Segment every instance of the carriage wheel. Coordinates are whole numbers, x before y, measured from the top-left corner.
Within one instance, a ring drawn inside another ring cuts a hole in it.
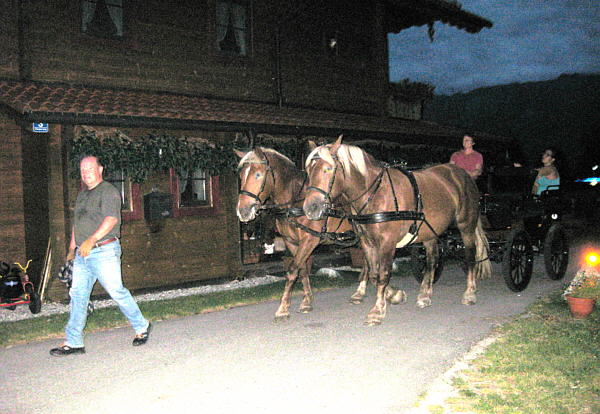
[[[425,248],[421,245],[414,246],[409,247],[411,255],[411,266],[413,270],[413,275],[418,282],[422,284],[423,278],[423,272],[425,268],[426,264],[426,253]],[[439,252],[440,252],[437,268],[435,270],[434,274],[433,283],[436,283],[439,279],[443,270],[444,266],[444,258],[442,245],[440,241],[438,241]]]
[[[515,292],[519,292],[525,289],[529,283],[531,278],[533,266],[533,251],[531,241],[527,232],[523,230],[513,230],[506,244],[503,260],[502,271],[505,281],[510,290]]]
[[[544,261],[547,274],[550,279],[557,280],[563,278],[567,270],[569,255],[569,248],[566,234],[562,225],[555,223],[550,228],[545,238],[543,247]]]

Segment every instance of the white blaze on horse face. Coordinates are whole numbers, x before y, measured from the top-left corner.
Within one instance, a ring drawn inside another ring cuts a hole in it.
[[[248,175],[249,175],[250,168],[249,164],[244,170],[244,174],[242,180],[242,185],[244,185],[246,183]]]

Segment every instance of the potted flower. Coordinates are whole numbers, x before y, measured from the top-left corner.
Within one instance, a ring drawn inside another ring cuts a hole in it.
[[[590,267],[579,270],[565,291],[563,296],[568,302],[572,315],[576,318],[583,318],[590,314],[596,301],[600,301],[600,274],[598,270]]]

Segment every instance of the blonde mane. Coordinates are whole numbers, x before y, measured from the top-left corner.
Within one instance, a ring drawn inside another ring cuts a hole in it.
[[[242,168],[245,163],[259,163],[263,161],[260,157],[255,154],[254,149],[245,155],[240,161],[238,165],[238,169]],[[259,148],[265,153],[272,154],[280,158],[293,165],[295,164],[288,158],[284,155],[273,149],[264,147]]]
[[[363,176],[367,174],[366,158],[365,153],[360,147],[346,144],[341,144],[337,152],[337,157],[346,174],[349,174],[352,168],[356,168]],[[330,145],[323,145],[316,148],[308,155],[306,162],[306,169],[311,162],[317,156],[333,166],[335,162],[330,152]]]

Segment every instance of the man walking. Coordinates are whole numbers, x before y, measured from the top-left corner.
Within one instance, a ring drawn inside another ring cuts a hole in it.
[[[67,260],[73,260],[73,279],[70,291],[70,317],[65,330],[66,340],[61,346],[50,351],[52,356],[63,356],[85,353],[83,334],[87,318],[87,306],[94,285],[97,279],[112,299],[116,301],[122,313],[126,316],[136,333],[133,342],[134,347],[147,343],[152,326],[144,317],[129,291],[122,285],[121,268],[121,246],[119,241],[121,220],[121,198],[117,189],[111,183],[102,180],[103,167],[96,156],[84,156],[80,162],[80,176],[85,187],[77,196],[73,221],[73,225]]]

